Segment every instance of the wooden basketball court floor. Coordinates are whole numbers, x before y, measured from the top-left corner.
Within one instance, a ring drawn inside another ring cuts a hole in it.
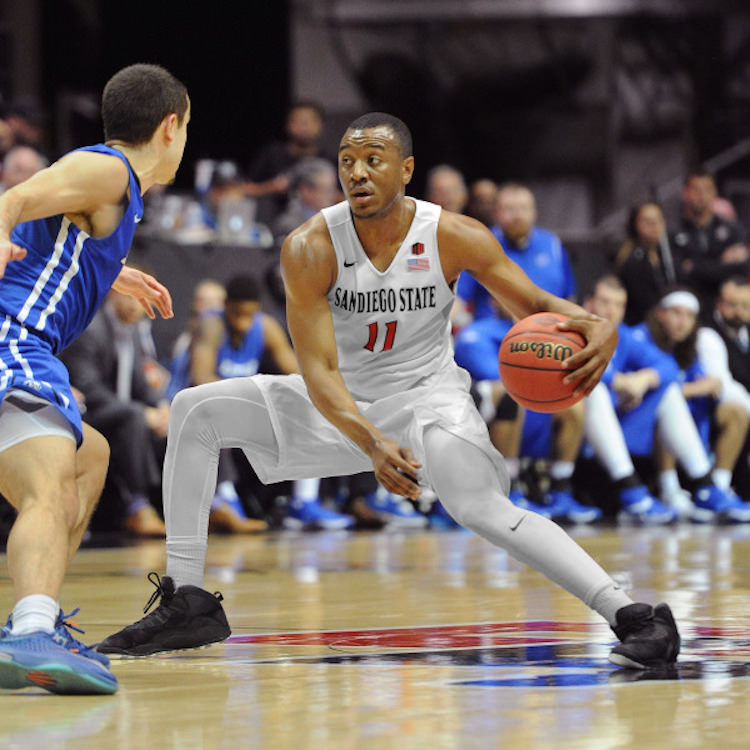
[[[228,642],[200,650],[112,662],[121,686],[116,696],[59,697],[34,689],[0,694],[0,748],[212,750],[246,748],[305,750],[462,750],[494,748],[610,750],[615,749],[750,748],[750,526],[687,526],[665,529],[610,527],[570,531],[580,543],[638,599],[670,602],[682,629],[683,650],[675,672],[650,674],[617,670],[605,660],[615,638],[606,625],[574,598],[467,531],[274,533],[252,538],[210,536],[206,588],[222,591],[233,632]],[[87,630],[83,640],[94,642],[139,616],[153,589],[144,576],[165,569],[164,542],[153,540],[116,548],[82,550],[74,562],[64,589],[63,606],[82,608],[75,621]],[[3,564],[1,605],[10,606],[9,584]]]

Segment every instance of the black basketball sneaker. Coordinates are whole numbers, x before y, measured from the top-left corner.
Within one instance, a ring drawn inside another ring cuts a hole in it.
[[[155,610],[136,622],[109,636],[96,646],[98,651],[105,654],[135,657],[176,650],[198,648],[225,640],[231,631],[221,604],[223,598],[219,591],[213,594],[197,586],[183,585],[176,589],[172,577],[164,576],[161,580],[156,572],[150,572],[147,579],[157,587],[144,608],[146,614],[160,596],[160,602]]]
[[[620,609],[616,614],[617,624],[612,629],[622,642],[612,649],[609,658],[610,662],[619,666],[638,669],[660,668],[674,663],[679,653],[681,640],[676,624],[669,606],[663,603],[654,607],[644,603],[634,603]]]

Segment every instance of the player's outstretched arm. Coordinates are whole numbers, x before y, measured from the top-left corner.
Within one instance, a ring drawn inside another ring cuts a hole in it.
[[[282,248],[281,259],[287,297],[287,320],[298,362],[312,402],[327,419],[352,440],[371,458],[376,477],[390,491],[403,496],[416,498],[421,490],[412,478],[419,467],[410,450],[387,438],[361,414],[339,371],[335,333],[327,295],[336,278],[337,266],[330,239],[322,217],[316,217],[287,238]]]
[[[501,245],[486,227],[474,219],[449,212],[442,212],[438,232],[441,262],[448,282],[454,281],[462,270],[467,270],[493,295],[502,306],[518,318],[542,311],[558,312],[570,317],[569,321],[557,325],[562,330],[575,330],[581,333],[587,341],[587,346],[569,358],[565,366],[571,370],[565,381],[579,381],[575,393],[589,394],[599,381],[617,345],[617,328],[609,321],[591,314],[578,305],[549,293],[534,284],[522,269],[505,254]]]

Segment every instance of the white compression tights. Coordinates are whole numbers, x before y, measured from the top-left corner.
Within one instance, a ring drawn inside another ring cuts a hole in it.
[[[250,379],[234,379],[182,391],[176,396],[171,408],[169,438],[164,466],[164,508],[167,531],[167,574],[179,585],[188,584],[203,586],[209,512],[215,488],[218,453],[221,448],[240,447],[252,464],[254,456],[277,457],[278,448],[266,406],[258,388]],[[490,458],[477,447],[439,427],[432,427],[425,435],[425,452],[434,488],[446,508],[458,522],[506,550],[518,560],[535,568],[598,612],[612,625],[617,609],[632,602],[609,576],[556,524],[536,514],[516,508],[503,493],[497,471]]]
[[[534,568],[597,611],[611,624],[615,624],[615,611],[633,602],[600,566],[560,527],[546,518],[513,505],[502,490],[497,472],[490,459],[480,448],[439,427],[432,427],[425,434],[425,456],[434,490],[450,514],[463,526],[472,530],[492,543],[507,550],[516,559]]]
[[[169,435],[163,473],[164,513],[167,531],[167,574],[173,578],[177,586],[184,584],[203,586],[209,515],[216,485],[219,450],[223,448],[241,447],[252,464],[253,456],[268,456],[276,459],[279,451],[265,402],[256,384],[249,378],[223,380],[198,388],[189,388],[178,393],[171,406]]]

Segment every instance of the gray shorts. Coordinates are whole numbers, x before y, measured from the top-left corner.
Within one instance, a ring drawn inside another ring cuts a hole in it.
[[[24,391],[10,390],[0,404],[0,452],[28,439],[43,436],[60,436],[69,438],[75,442],[75,436],[69,421],[65,419],[61,412],[46,400]]]

